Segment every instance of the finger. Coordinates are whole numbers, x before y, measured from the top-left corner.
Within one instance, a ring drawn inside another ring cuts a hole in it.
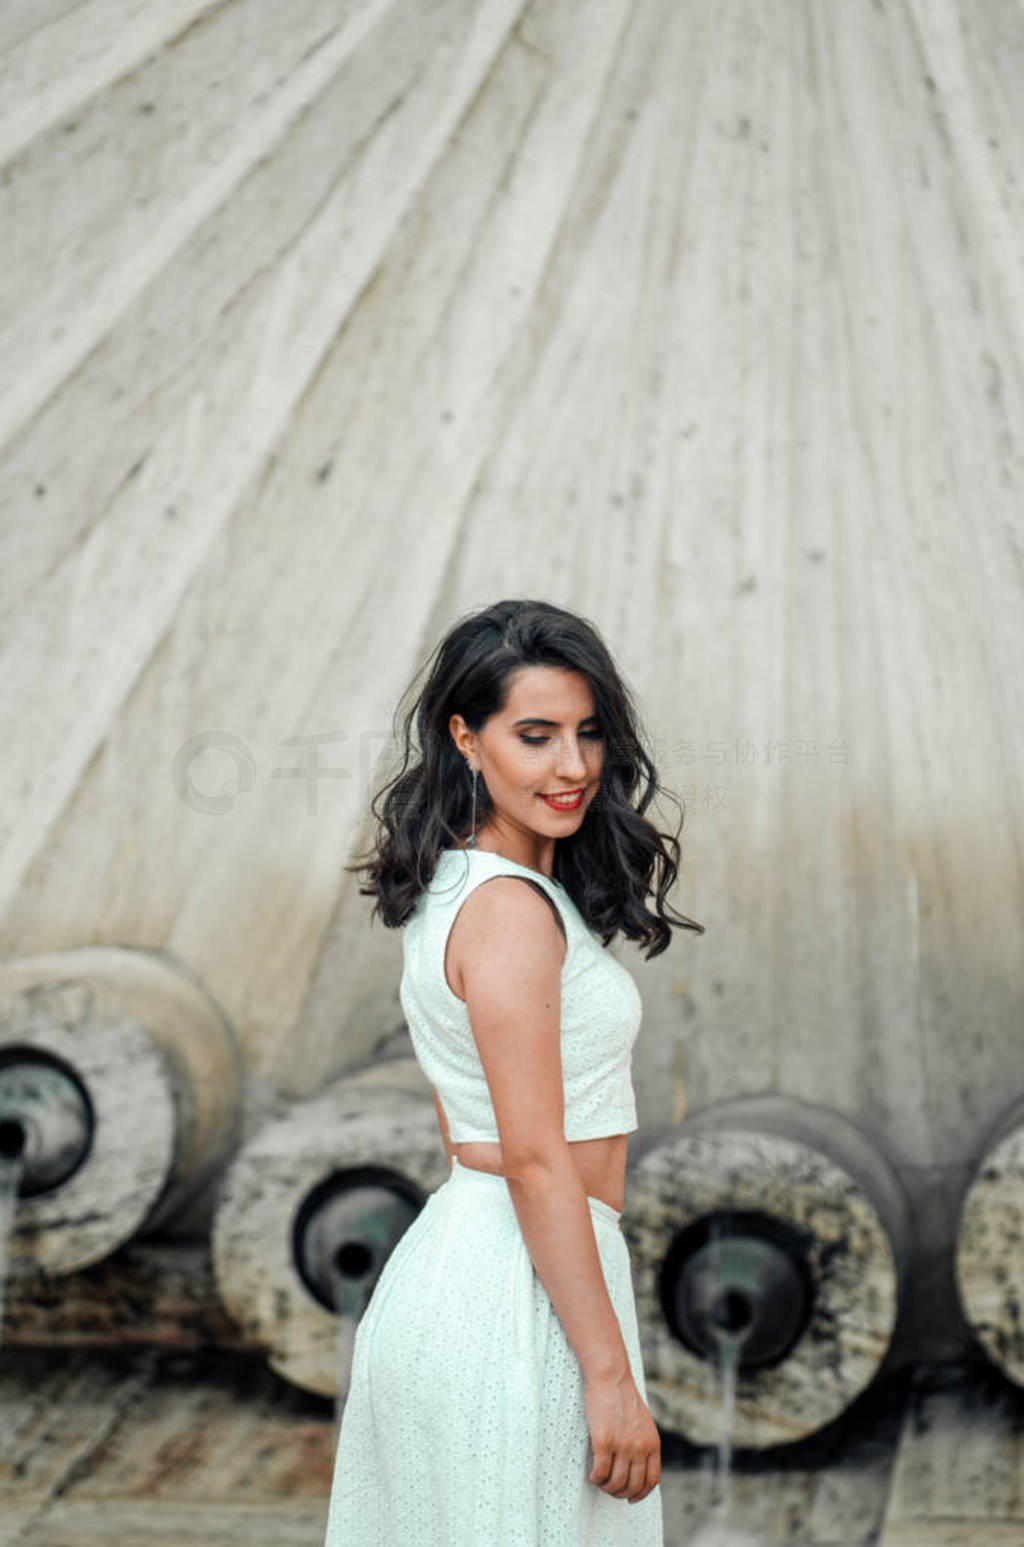
[[[612,1470],[614,1459],[614,1452],[610,1445],[599,1444],[594,1447],[594,1462],[588,1480],[602,1487],[606,1484]]]
[[[604,1485],[605,1491],[616,1497],[624,1496],[628,1488],[630,1473],[630,1462],[628,1456],[621,1452],[617,1452],[614,1459],[614,1463],[607,1481]]]
[[[637,1493],[630,1498],[629,1502],[638,1503],[650,1493],[657,1484],[653,1474],[655,1459],[652,1455],[648,1455],[640,1468],[640,1478]]]
[[[630,1460],[619,1451],[613,1454],[613,1462],[608,1474],[602,1482],[602,1488],[616,1500],[622,1493],[623,1489],[630,1478]]]
[[[630,1468],[628,1484],[626,1495],[628,1502],[636,1501],[643,1496],[645,1490],[646,1470],[646,1458],[642,1457],[633,1462]]]
[[[638,1503],[646,1494],[648,1490],[647,1483],[647,1471],[646,1458],[641,1458],[631,1470],[631,1487],[628,1496],[628,1503]]]

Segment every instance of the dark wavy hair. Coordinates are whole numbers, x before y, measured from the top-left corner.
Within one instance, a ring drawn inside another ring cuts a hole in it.
[[[661,833],[643,814],[658,793],[666,794],[642,741],[639,713],[596,628],[582,616],[542,600],[502,600],[457,622],[417,672],[404,698],[415,692],[416,682],[426,673],[426,681],[405,714],[400,736],[397,732],[401,702],[393,720],[403,764],[370,802],[378,827],[374,843],[359,862],[345,867],[368,878],[360,893],[378,898],[373,911],[389,929],[404,925],[434,871],[440,852],[468,836],[471,820],[471,784],[464,761],[450,733],[450,717],[457,712],[475,734],[506,704],[511,675],[527,665],[555,666],[581,674],[591,684],[604,752],[600,787],[577,833],[556,842],[553,870],[591,930],[607,945],[618,932],[648,946],[647,959],[667,949],[673,925],[704,933],[704,926],[669,910],[664,899],[679,873],[681,817],[675,834]],[[493,807],[481,778],[477,802],[478,826],[485,822]]]

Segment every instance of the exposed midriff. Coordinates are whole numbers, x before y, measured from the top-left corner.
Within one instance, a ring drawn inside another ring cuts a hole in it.
[[[627,1135],[623,1133],[569,1142],[568,1146],[586,1194],[600,1199],[616,1210],[623,1209],[627,1147]],[[461,1141],[452,1145],[460,1164],[472,1168],[503,1175],[501,1145],[492,1141]]]

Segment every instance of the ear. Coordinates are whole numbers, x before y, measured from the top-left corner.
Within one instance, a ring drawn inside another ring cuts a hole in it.
[[[449,721],[449,729],[459,754],[464,758],[475,760],[475,736],[467,727],[463,718],[460,714],[454,712]]]

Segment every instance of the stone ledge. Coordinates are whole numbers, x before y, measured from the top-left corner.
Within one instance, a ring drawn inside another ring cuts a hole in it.
[[[193,1349],[212,1345],[233,1351],[258,1352],[257,1344],[237,1327],[223,1307],[214,1281],[208,1239],[174,1240],[156,1237],[127,1245],[102,1262],[61,1278],[36,1273],[10,1280],[6,1286],[3,1333],[4,1346],[127,1346],[143,1344]]]

